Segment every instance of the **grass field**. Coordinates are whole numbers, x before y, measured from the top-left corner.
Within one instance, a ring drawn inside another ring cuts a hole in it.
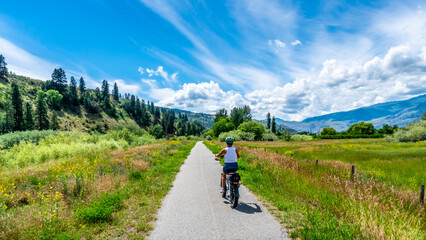
[[[237,142],[242,154],[239,164],[243,183],[264,200],[278,220],[290,231],[293,238],[312,239],[426,239],[426,215],[424,206],[419,204],[419,194],[420,184],[425,184],[426,170],[426,143],[393,143],[378,139],[352,139],[350,140],[327,140],[304,142]],[[223,146],[223,142],[204,142],[216,154]],[[357,169],[354,179],[351,178],[350,169],[353,163]],[[315,164],[315,159],[319,159],[319,165]]]
[[[11,148],[2,150],[2,157],[0,173],[0,239],[88,239],[145,238],[153,227],[156,211],[161,205],[161,200],[169,191],[176,174],[195,143],[194,141],[162,141],[140,146],[135,142],[106,135],[91,135],[84,133],[59,133],[37,143],[22,143]],[[23,160],[16,156],[22,156]]]

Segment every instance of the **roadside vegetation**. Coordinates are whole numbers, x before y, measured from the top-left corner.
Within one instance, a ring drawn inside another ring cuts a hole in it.
[[[314,239],[426,239],[426,214],[425,207],[419,203],[420,184],[424,184],[426,180],[426,146],[424,142],[410,143],[401,143],[389,142],[383,139],[349,139],[347,140],[326,140],[306,142],[236,142],[242,156],[239,162],[242,183],[259,196],[269,207],[271,211],[290,232],[291,238]],[[223,147],[223,143],[215,141],[206,141],[206,146],[216,154]],[[356,172],[352,179],[351,175],[351,165],[355,165]],[[317,166],[315,160],[319,159]]]
[[[153,227],[156,211],[161,205],[161,200],[169,190],[176,174],[195,143],[194,141],[158,141],[149,134],[134,134],[125,129],[110,131],[106,134],[93,134],[77,132],[54,132],[36,143],[31,141],[21,141],[11,147],[0,150],[0,239],[83,239],[145,238]]]

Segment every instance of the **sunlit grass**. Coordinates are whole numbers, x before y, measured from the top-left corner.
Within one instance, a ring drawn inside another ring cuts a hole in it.
[[[419,185],[414,186],[425,177],[423,170],[425,163],[424,144],[396,144],[375,139],[359,140],[326,140],[309,142],[239,142],[242,157],[239,164],[243,183],[270,205],[271,211],[290,232],[292,237],[307,239],[426,239],[425,207],[419,204],[418,193]],[[217,153],[223,146],[218,142],[205,142],[210,149]],[[357,170],[353,180],[350,173],[351,164],[356,164]],[[408,152],[406,161],[401,161],[401,156]],[[319,159],[319,166],[315,165],[315,159]],[[400,151],[397,155],[394,151]]]
[[[111,139],[105,135],[91,135],[84,133],[68,133],[49,137],[38,144],[24,143],[2,152],[6,153],[0,172],[0,239],[114,239],[125,236],[129,238],[145,238],[152,228],[156,212],[161,204],[161,200],[169,190],[177,172],[195,143],[190,141],[167,141],[131,148],[129,141],[121,138]],[[21,152],[20,156],[41,154],[47,150],[47,157],[42,161],[36,157],[34,161],[26,162],[22,160],[23,164],[17,164],[18,156],[6,151]]]

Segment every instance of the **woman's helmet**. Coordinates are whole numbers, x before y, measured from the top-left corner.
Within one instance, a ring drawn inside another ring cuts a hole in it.
[[[234,138],[229,136],[227,138],[226,136],[225,142],[228,144],[233,144],[234,140]]]

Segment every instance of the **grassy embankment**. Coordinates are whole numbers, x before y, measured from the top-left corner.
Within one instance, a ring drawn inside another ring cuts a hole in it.
[[[156,211],[161,206],[161,200],[169,190],[177,172],[196,142],[190,141],[166,141],[156,142],[149,136],[136,137],[114,132],[105,135],[67,132],[57,132],[41,140],[38,144],[22,142],[18,145],[0,151],[0,239],[90,239],[145,238],[154,225]]]
[[[239,163],[243,183],[270,205],[271,211],[291,233],[291,237],[307,239],[426,239],[426,217],[425,208],[419,204],[419,194],[420,183],[425,184],[426,143],[393,143],[378,139],[353,139],[351,140],[325,140],[309,142],[239,142],[242,157]],[[222,142],[205,142],[212,151],[217,152],[224,146]],[[350,175],[350,168],[353,163],[357,170],[353,180]],[[315,159],[319,159],[319,165],[315,166]],[[293,153],[294,159],[290,158]]]

